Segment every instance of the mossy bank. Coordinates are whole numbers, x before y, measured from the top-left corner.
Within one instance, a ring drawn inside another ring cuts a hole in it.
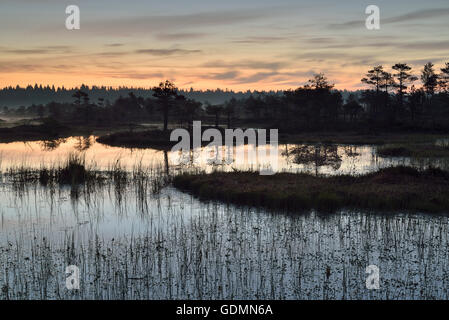
[[[173,182],[175,187],[181,190],[189,192],[203,199],[218,200],[230,203],[297,212],[313,209],[324,212],[331,212],[344,208],[356,208],[380,211],[401,211],[442,213],[449,212],[449,173],[438,169],[430,169],[422,171],[407,167],[396,167],[383,169],[377,172],[361,176],[350,176],[346,175],[327,177],[304,174],[281,173],[271,176],[262,176],[257,173],[247,172],[234,172],[230,173],[218,172],[210,174],[186,174],[175,177]]]

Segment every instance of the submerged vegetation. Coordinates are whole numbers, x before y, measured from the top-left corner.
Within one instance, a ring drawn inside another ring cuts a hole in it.
[[[426,212],[447,212],[449,208],[449,173],[438,169],[429,169],[421,171],[413,168],[400,166],[383,169],[377,172],[361,176],[350,176],[346,175],[329,177],[300,174],[282,173],[271,176],[261,176],[256,172],[238,172],[228,173],[216,172],[209,175],[205,174],[184,174],[174,178],[174,186],[182,190],[188,191],[202,199],[219,200],[244,205],[259,206],[290,211],[301,211],[312,209],[326,212],[344,208],[360,208],[384,211],[400,210]]]

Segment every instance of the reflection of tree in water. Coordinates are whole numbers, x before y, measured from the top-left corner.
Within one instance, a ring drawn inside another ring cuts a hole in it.
[[[60,138],[62,139],[58,139],[42,141],[39,143],[41,147],[42,151],[52,151],[58,148],[61,144],[66,142],[68,140],[66,139]]]
[[[306,145],[302,146],[297,146],[285,152],[284,151],[282,155],[292,159],[293,163],[297,164],[312,165],[315,167],[315,172],[317,176],[319,167],[326,166],[330,166],[333,170],[337,170],[340,168],[342,161],[341,157],[338,154],[338,146],[330,145]]]
[[[231,152],[229,152],[228,148],[223,149],[217,146],[207,148],[205,147],[199,150],[195,150],[191,149],[188,151],[178,151],[178,160],[179,162],[178,167],[184,169],[204,169],[204,165],[211,166],[215,170],[219,168],[223,168],[233,163],[235,159],[234,157],[233,148],[231,148]]]
[[[360,155],[360,153],[358,151],[358,147],[356,146],[344,146],[343,148],[346,155],[346,156],[351,157],[356,157]]]
[[[92,145],[93,144],[93,140],[91,136],[87,136],[89,137],[78,137],[76,138],[77,140],[74,146],[75,150],[79,151],[80,152],[88,150]]]

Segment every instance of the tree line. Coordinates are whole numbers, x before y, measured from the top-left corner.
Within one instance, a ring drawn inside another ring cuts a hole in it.
[[[44,86],[36,84],[24,87],[16,86],[10,86],[0,89],[0,107],[14,108],[23,106],[46,104],[51,102],[68,103],[72,102],[74,93],[79,90],[87,93],[92,101],[96,101],[100,98],[104,99],[106,103],[115,101],[121,96],[126,96],[129,92],[133,92],[137,96],[145,98],[152,97],[153,92],[148,88],[119,87],[117,88],[102,86],[95,86],[81,85],[80,87],[72,88],[49,86]],[[231,90],[224,89],[206,90],[196,90],[191,88],[184,90],[180,89],[179,92],[189,98],[203,102],[208,101],[212,103],[222,103],[233,98],[239,99],[246,98],[252,95],[256,96],[263,93],[259,91],[250,91],[238,92]],[[282,91],[272,91],[268,94],[282,94]]]
[[[72,102],[68,103],[51,102],[45,105],[34,105],[15,112],[19,112],[44,118],[49,117],[58,121],[91,125],[110,125],[126,122],[136,122],[163,123],[164,130],[168,129],[170,123],[177,126],[190,126],[194,120],[204,120],[216,126],[239,127],[259,126],[277,128],[285,132],[295,132],[319,130],[372,130],[449,130],[449,62],[438,70],[430,61],[415,74],[410,66],[404,63],[395,64],[389,70],[380,65],[372,67],[360,81],[369,88],[360,92],[355,92],[346,96],[340,91],[336,90],[324,74],[316,74],[304,86],[291,90],[286,90],[281,93],[268,93],[250,94],[246,97],[239,98],[233,97],[223,103],[201,102],[186,95],[168,80],[151,89],[151,96],[143,97],[131,92],[119,97],[112,103],[100,97],[93,101],[88,92],[78,89],[72,95]]]

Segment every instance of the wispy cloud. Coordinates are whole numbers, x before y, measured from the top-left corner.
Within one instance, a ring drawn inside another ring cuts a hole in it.
[[[177,32],[172,33],[166,32],[162,32],[155,35],[156,38],[161,41],[172,41],[185,40],[203,38],[207,36],[208,35],[207,33],[197,32],[183,32],[175,33]]]
[[[427,9],[419,10],[405,14],[387,18],[380,19],[382,24],[389,24],[403,22],[408,22],[425,19],[430,19],[435,18],[444,17],[449,15],[449,8],[438,8],[434,9]],[[332,29],[338,28],[339,29],[352,28],[358,26],[364,26],[366,21],[362,20],[354,20],[341,23],[331,24],[328,27]]]
[[[103,20],[89,21],[84,22],[83,28],[104,34],[109,34],[117,36],[154,33],[154,34],[165,33],[172,33],[176,35],[181,29],[199,28],[228,25],[227,26],[240,23],[248,23],[259,20],[272,18],[274,16],[292,14],[292,7],[282,6],[246,9],[222,11],[214,11],[176,15],[165,15],[141,16]]]
[[[233,43],[244,43],[251,44],[270,43],[284,41],[291,41],[293,37],[289,36],[249,36],[251,37],[247,37],[240,39],[232,40]]]
[[[232,61],[216,60],[207,62],[202,64],[201,67],[212,68],[237,68],[259,70],[261,69],[276,70],[290,66],[291,61],[277,61],[251,60],[243,59],[241,60]]]
[[[133,52],[140,54],[145,54],[157,56],[182,55],[196,53],[200,53],[203,51],[201,50],[197,50],[177,49],[139,49]]]
[[[109,43],[111,44],[106,44],[103,46],[108,47],[121,47],[125,45],[122,43]]]
[[[41,47],[23,48],[18,48],[0,47],[0,52],[13,54],[18,55],[34,55],[47,54],[68,53],[73,49],[69,46],[60,46],[56,45],[54,46]]]
[[[206,79],[223,80],[235,79],[239,76],[240,72],[238,71],[233,70],[228,72],[209,74],[201,76]]]
[[[251,84],[258,83],[264,81],[271,81],[276,82],[285,81],[289,79],[301,77],[306,77],[310,76],[315,72],[308,70],[307,71],[287,72],[259,72],[252,74],[248,76],[243,76],[236,79],[235,83],[240,84]]]

